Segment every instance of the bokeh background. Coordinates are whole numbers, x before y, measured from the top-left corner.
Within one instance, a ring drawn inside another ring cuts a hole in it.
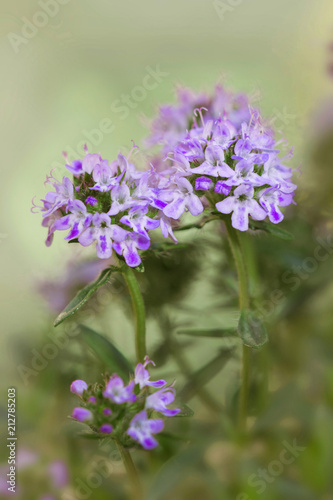
[[[109,443],[103,447],[78,437],[78,428],[67,419],[75,402],[67,387],[78,376],[94,383],[105,367],[89,350],[80,335],[71,337],[64,347],[55,347],[46,362],[42,351],[71,327],[52,328],[52,322],[63,300],[70,299],[80,285],[99,271],[96,267],[83,277],[79,265],[89,254],[57,238],[51,248],[44,247],[45,232],[39,216],[30,214],[31,198],[44,196],[43,180],[53,167],[59,177],[65,173],[62,151],[80,155],[84,141],[108,158],[131,149],[130,139],[143,146],[149,120],[159,104],[174,101],[174,84],[184,84],[198,90],[211,90],[218,80],[233,90],[249,92],[253,101],[295,147],[294,168],[302,164],[295,206],[282,226],[296,236],[292,242],[264,236],[247,239],[251,286],[258,308],[263,308],[271,342],[254,360],[259,375],[253,388],[254,409],[260,416],[247,442],[240,442],[234,437],[232,415],[239,365],[239,351],[220,374],[208,378],[204,396],[200,386],[187,387],[192,374],[219,353],[219,340],[185,338],[176,333],[181,326],[235,326],[237,318],[234,271],[227,262],[228,249],[220,227],[190,232],[182,237],[191,247],[160,259],[147,256],[147,274],[141,278],[149,314],[148,345],[160,366],[161,374],[177,378],[177,385],[195,412],[195,417],[169,425],[176,436],[148,459],[144,453],[135,456],[152,499],[319,499],[332,500],[333,434],[332,247],[328,247],[327,259],[312,264],[319,238],[325,241],[332,236],[333,87],[333,3],[329,0],[239,0],[155,0],[135,1],[77,0],[43,2],[20,0],[1,2],[1,38],[1,220],[0,224],[1,284],[0,382],[2,395],[1,474],[6,470],[6,396],[9,385],[17,387],[20,463],[19,498],[39,500],[44,498],[93,498],[97,500],[126,498],[126,479],[118,456]],[[131,319],[127,294],[121,281],[114,281],[76,319],[104,334],[134,362]],[[110,472],[92,487],[79,483],[107,464]],[[290,463],[281,465],[280,453],[296,442],[301,448]],[[142,93],[138,89],[150,71],[158,72],[155,88]],[[120,111],[118,102],[127,94],[132,95],[131,103]],[[282,298],[272,305],[271,290],[282,290]],[[259,485],[258,478],[262,469],[269,472]]]

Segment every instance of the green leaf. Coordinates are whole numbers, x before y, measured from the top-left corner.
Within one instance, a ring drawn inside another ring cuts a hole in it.
[[[260,348],[268,341],[268,337],[266,329],[262,322],[253,311],[247,309],[242,311],[240,317],[238,325],[238,332],[244,344],[245,345],[254,348]]]
[[[177,243],[179,244],[168,242],[160,242],[152,244],[147,252],[153,252],[154,254],[163,253],[165,252],[181,250],[185,248],[188,248],[189,245],[185,243]]]
[[[118,350],[110,340],[104,337],[90,328],[84,325],[79,325],[81,332],[81,334],[85,342],[111,373],[116,372],[124,378],[129,379],[129,374],[133,372],[132,366],[122,353]]]
[[[102,438],[100,437],[105,437],[105,434],[103,435],[97,433],[89,432],[80,432],[82,433],[78,433],[78,436],[85,439],[95,440],[99,440]]]
[[[180,399],[184,401],[188,401],[198,393],[202,387],[203,387],[222,370],[232,355],[233,348],[229,348],[227,349],[221,349],[218,355],[212,360],[204,366],[197,371],[192,374],[189,383],[188,381],[179,394]]]
[[[258,221],[250,220],[249,225],[250,229],[255,230],[261,230],[271,234],[274,236],[284,240],[293,240],[294,236],[290,233],[289,232],[284,230],[277,227],[273,224],[270,224],[263,221]]]
[[[194,413],[194,411],[187,405],[183,403],[178,404],[177,401],[175,403],[176,407],[181,409],[181,411],[174,417],[193,417]]]
[[[73,299],[60,314],[59,314],[54,322],[55,327],[59,325],[69,317],[76,313],[88,300],[100,287],[107,283],[110,276],[112,272],[117,272],[121,269],[113,266],[102,271],[98,278],[93,282],[89,284],[77,293],[77,294]]]
[[[178,330],[176,334],[182,335],[186,335],[194,337],[218,338],[238,337],[237,331],[234,327],[229,329],[207,329],[209,330],[203,329],[186,329]]]

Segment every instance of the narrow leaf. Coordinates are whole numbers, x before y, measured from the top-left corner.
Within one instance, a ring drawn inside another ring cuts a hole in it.
[[[195,337],[217,338],[221,338],[238,337],[237,331],[234,327],[229,329],[187,329],[177,330],[177,334],[181,335],[185,335]]]
[[[59,314],[54,322],[54,326],[57,326],[67,319],[69,317],[76,313],[88,300],[100,287],[106,284],[112,272],[119,271],[119,268],[114,267],[110,267],[102,271],[98,278],[93,282],[89,284],[77,293],[77,294],[61,313]]]
[[[180,399],[184,401],[188,401],[198,393],[202,387],[203,387],[223,369],[225,365],[232,355],[233,348],[229,348],[227,349],[221,349],[218,355],[212,360],[207,364],[192,374],[189,382],[184,386],[179,395]]]
[[[180,243],[176,244],[176,243],[163,242],[160,242],[152,244],[148,252],[151,251],[155,253],[163,253],[165,252],[181,250],[189,247],[189,245],[185,243]]]
[[[111,373],[116,372],[124,378],[128,379],[130,373],[134,371],[131,365],[125,357],[114,345],[110,340],[104,337],[90,328],[84,325],[79,325],[81,332],[81,334],[85,342]]]
[[[181,409],[181,411],[175,416],[178,417],[191,417],[194,415],[194,411],[187,405],[183,403],[178,404],[177,401],[175,403],[176,407]]]
[[[97,433],[89,432],[80,432],[82,433],[78,433],[78,436],[85,439],[96,440],[100,440],[101,438],[101,434]],[[105,434],[103,436],[105,439]]]
[[[255,230],[261,230],[271,234],[274,236],[284,240],[293,240],[294,236],[290,233],[289,232],[284,230],[277,227],[273,224],[270,224],[263,221],[258,221],[250,220],[249,225],[250,229]]]
[[[238,332],[244,344],[244,345],[255,348],[260,348],[268,341],[268,337],[266,329],[264,325],[260,319],[256,315],[253,311],[249,310],[242,310],[241,313],[238,325]]]

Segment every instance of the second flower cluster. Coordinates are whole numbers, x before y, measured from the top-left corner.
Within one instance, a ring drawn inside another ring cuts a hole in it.
[[[147,450],[157,447],[158,443],[154,436],[163,430],[165,421],[161,418],[152,418],[153,411],[157,412],[168,418],[177,415],[182,410],[167,408],[175,400],[175,389],[171,386],[167,386],[166,380],[151,381],[147,366],[154,363],[146,356],[144,362],[136,366],[134,376],[126,386],[120,375],[114,374],[106,381],[104,386],[97,385],[89,386],[84,380],[75,380],[71,385],[70,390],[81,398],[81,405],[73,409],[72,417],[76,420],[88,424],[92,430],[98,433],[109,435],[125,447],[132,447],[137,443]],[[156,392],[150,393],[149,388],[156,388]]]

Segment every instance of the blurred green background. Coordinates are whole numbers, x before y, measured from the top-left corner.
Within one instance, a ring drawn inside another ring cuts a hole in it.
[[[294,288],[281,282],[281,275],[313,254],[317,237],[327,238],[332,232],[332,135],[333,124],[332,81],[327,70],[332,58],[327,48],[333,39],[333,5],[330,0],[228,1],[215,2],[210,0],[82,1],[43,2],[20,0],[1,2],[1,128],[2,148],[0,248],[1,254],[1,388],[4,395],[1,410],[4,421],[7,386],[18,387],[20,448],[39,454],[33,465],[35,478],[21,498],[39,500],[44,492],[48,464],[60,459],[69,464],[72,492],[77,477],[93,466],[91,457],[104,453],[93,443],[85,444],[75,438],[78,429],[66,420],[74,403],[68,392],[69,382],[79,376],[93,383],[103,369],[76,338],[37,374],[24,381],[17,366],[30,366],[33,357],[55,333],[51,326],[55,315],[37,289],[40,281],[57,280],[66,272],[66,265],[86,256],[89,252],[64,243],[58,236],[50,249],[44,247],[45,233],[40,216],[30,214],[31,198],[45,195],[44,178],[55,167],[58,178],[66,173],[61,151],[80,153],[84,141],[108,158],[131,148],[131,138],[139,145],[148,132],[145,125],[160,103],[174,101],[174,85],[182,83],[197,90],[211,90],[218,80],[231,89],[249,93],[253,101],[295,147],[294,168],[301,163],[303,175],[298,178],[297,207],[292,210],[283,226],[296,236],[292,243],[261,237],[248,242],[253,293],[260,304],[275,288],[284,289],[284,298],[266,320],[272,342],[258,363],[270,372],[269,390],[279,392],[263,405],[267,410],[252,440],[244,445],[235,442],[229,424],[213,415],[196,396],[190,402],[197,414],[191,423],[174,424],[176,434],[185,436],[185,441],[200,435],[199,459],[185,462],[184,471],[174,486],[171,478],[178,478],[175,464],[161,484],[170,484],[170,490],[150,498],[235,499],[241,490],[245,496],[237,499],[332,499],[333,389],[332,354],[332,257],[321,264]],[[232,292],[234,275],[225,258],[227,251],[217,227],[183,236],[186,241],[200,243],[200,252],[188,258],[181,254],[165,263],[150,261],[147,275],[142,282],[151,316],[148,326],[148,346],[158,356],[164,330],[175,337],[172,323],[204,326],[235,325],[238,310]],[[133,360],[131,320],[122,284],[114,283],[111,291],[100,294],[97,316],[84,311],[80,319],[113,339]],[[262,494],[248,484],[248,477],[280,455],[285,439],[291,444],[296,435],[306,450],[270,482]],[[203,365],[217,353],[218,341],[193,341],[184,347],[190,372]],[[91,493],[94,499],[124,498],[122,469],[115,467],[113,474]],[[208,388],[221,401],[227,399],[228,389],[237,378],[239,359],[234,359],[225,375],[213,378]],[[179,451],[177,441],[153,457],[148,469],[146,459],[138,458],[147,484],[151,484],[162,463]],[[178,361],[161,357],[162,372],[177,377],[179,389],[186,381],[186,373],[180,375]],[[143,95],[137,90],[149,72],[158,70],[157,85]],[[154,286],[168,304],[157,315],[149,287]],[[127,94],[137,95],[126,110],[120,113],[119,102]],[[167,289],[160,293],[155,276],[168,281]],[[174,265],[179,265],[179,274],[169,275]],[[177,299],[166,301],[167,293],[176,294]],[[6,452],[1,449],[1,460],[6,461]],[[33,29],[30,23],[44,25]],[[22,469],[22,488],[26,488]],[[228,290],[225,277],[230,278]]]

